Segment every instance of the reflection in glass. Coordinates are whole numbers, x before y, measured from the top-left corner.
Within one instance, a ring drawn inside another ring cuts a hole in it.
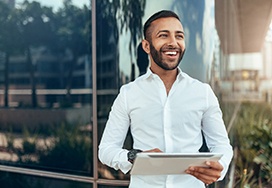
[[[60,4],[45,5],[37,1],[19,1],[14,4],[0,1],[0,103],[1,107],[0,112],[0,163],[6,165],[12,165],[43,170],[89,176],[93,174],[91,126],[91,71],[91,39],[90,35],[91,27],[91,14],[88,0],[80,5],[68,0]]]
[[[205,23],[209,23],[210,19],[214,19],[210,13],[213,9],[213,3],[205,4],[205,2],[170,0],[172,1],[139,1],[145,6],[140,6],[141,9],[136,6],[136,1],[129,1],[125,10],[122,5],[112,4],[116,1],[105,0],[97,2],[97,31],[98,35],[97,37],[98,45],[97,43],[98,59],[97,63],[98,95],[98,113],[99,123],[98,121],[99,139],[100,139],[112,104],[118,92],[120,86],[134,80],[137,77],[145,73],[149,64],[148,55],[139,47],[142,37],[142,25],[150,15],[159,10],[164,9],[168,9],[173,10],[180,14],[185,28],[185,34],[188,44],[184,61],[182,61],[182,69],[184,69],[194,77],[204,80],[209,79],[209,70],[212,62],[214,38],[212,36],[208,37],[203,37],[204,34],[215,30],[214,25],[210,27],[205,27]],[[112,179],[129,179],[129,174],[124,175],[120,172],[107,167],[101,164],[99,174],[101,178]],[[132,140],[129,132],[126,142],[124,144],[124,148],[130,149],[132,146]],[[120,24],[123,20],[128,21],[132,19],[128,28],[125,24]],[[130,27],[139,29],[139,38],[133,31]],[[206,48],[202,49],[201,43],[208,44]],[[108,65],[109,61],[112,69],[107,69]],[[135,40],[135,43],[128,42]],[[117,7],[121,10],[116,11]],[[142,12],[144,13],[137,13],[137,11]]]
[[[267,141],[272,140],[271,135],[272,74],[271,37],[272,29],[268,25],[271,21],[270,7],[272,1],[258,1],[258,10],[252,1],[240,1],[239,7],[234,1],[224,0],[217,1],[209,0],[201,1],[159,0],[155,1],[137,0],[97,0],[97,84],[98,138],[100,139],[112,103],[116,96],[121,85],[133,80],[145,72],[147,64],[146,55],[140,56],[137,48],[141,38],[142,23],[157,10],[166,9],[175,10],[181,17],[185,32],[187,50],[181,65],[182,70],[194,77],[210,84],[219,98],[222,108],[225,122],[235,148],[238,148],[237,161],[230,167],[238,173],[222,182],[222,187],[229,183],[233,185],[239,183],[241,179],[249,177],[251,171],[258,172],[248,179],[250,183],[259,182],[270,187],[272,183],[266,174],[271,174],[271,168],[264,168],[269,166],[271,150]],[[76,0],[54,1],[27,1],[22,0],[10,1],[0,0],[0,164],[81,175],[93,176],[93,160],[92,147],[92,123],[91,118],[92,110],[92,86],[91,35],[90,0],[85,0],[85,7]],[[1,186],[20,187],[20,185],[46,187],[52,185],[78,187],[93,187],[89,184],[77,184],[27,176],[5,172],[1,172]],[[98,170],[100,178],[128,180],[129,176],[109,168],[99,163]],[[133,143],[129,135],[124,147],[129,149]],[[99,187],[114,187],[100,184]],[[255,45],[249,45],[253,40]],[[268,28],[268,35],[264,38]],[[128,184],[126,180],[123,187]]]
[[[144,12],[145,0],[137,0],[133,1],[127,0],[122,0],[120,5],[118,1],[102,0],[97,2],[96,12],[97,24],[97,82],[98,94],[97,99],[98,107],[97,105],[98,115],[98,137],[100,140],[110,109],[111,105],[116,96],[121,85],[130,81],[131,81],[135,74],[133,71],[128,73],[123,71],[119,63],[120,61],[120,57],[125,55],[132,56],[134,55],[134,50],[136,51],[138,41],[141,36],[142,24],[142,17]],[[103,178],[112,179],[127,179],[130,177],[107,167],[99,163],[99,176]],[[130,35],[127,41],[126,51],[121,51],[120,46],[121,39],[120,35],[129,33]],[[131,138],[128,133],[128,137],[124,146],[131,149]],[[126,62],[129,67],[135,67],[134,63],[130,62]]]
[[[43,188],[55,187],[78,188],[93,188],[92,184],[82,183],[81,182],[69,181],[59,180],[46,178],[36,177],[25,175],[14,173],[4,172],[0,172],[0,178],[1,176],[0,183],[2,188],[17,188],[21,187],[30,188],[38,188],[36,187]]]
[[[184,27],[186,43],[186,52],[183,60],[181,63],[181,69],[189,75],[202,81],[209,83],[217,95],[222,107],[225,123],[233,145],[237,153],[237,157],[231,166],[229,176],[222,182],[216,183],[221,187],[225,187],[227,184],[232,185],[247,186],[243,180],[253,185],[261,181],[262,185],[271,186],[271,168],[269,167],[271,148],[267,147],[267,141],[271,139],[271,130],[272,126],[271,122],[272,86],[271,78],[272,80],[271,25],[266,37],[267,29],[271,20],[271,1],[258,2],[258,9],[257,11],[255,1],[248,2],[244,1],[239,3],[226,0],[218,1],[209,0],[201,1],[183,1],[177,0],[165,1],[159,0],[155,2],[147,0],[142,19],[143,23],[151,14],[162,9],[168,9],[173,10],[179,14]],[[118,73],[119,83],[115,89],[119,86],[133,80],[144,72],[142,69],[137,69],[139,59],[135,49],[135,54],[131,53],[129,44],[131,33],[127,32],[123,32],[115,39],[117,52],[117,58],[112,61],[118,69]],[[103,112],[104,116],[99,118],[99,134],[101,135],[112,103],[118,92],[111,95],[104,92],[105,98],[101,98],[99,104],[103,104]],[[123,179],[120,173],[101,165],[110,176],[100,175],[101,177],[109,179]],[[108,103],[104,102],[109,95],[111,98]],[[97,47],[103,52],[104,47]],[[121,19],[124,15],[120,14]],[[233,172],[240,172],[236,174]]]

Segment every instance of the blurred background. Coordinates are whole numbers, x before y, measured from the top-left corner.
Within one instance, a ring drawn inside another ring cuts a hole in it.
[[[17,187],[34,188],[60,187],[97,188],[126,188],[130,177],[103,165],[97,160],[97,148],[112,104],[121,86],[144,74],[148,66],[148,58],[139,47],[143,34],[142,27],[147,18],[159,10],[166,9],[175,11],[180,17],[184,28],[186,41],[186,52],[180,66],[182,70],[200,81],[209,83],[218,97],[226,126],[235,154],[225,180],[209,186],[220,188],[244,187],[272,188],[272,23],[272,0],[266,0],[112,0],[0,0],[0,183],[3,188]],[[132,140],[129,132],[124,147],[131,148]]]

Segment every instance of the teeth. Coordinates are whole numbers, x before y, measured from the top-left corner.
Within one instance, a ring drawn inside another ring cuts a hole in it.
[[[170,55],[176,55],[178,53],[176,52],[165,52],[165,54]]]

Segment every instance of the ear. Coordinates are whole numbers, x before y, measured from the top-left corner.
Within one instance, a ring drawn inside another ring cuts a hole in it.
[[[150,53],[150,45],[148,41],[144,39],[142,41],[142,47],[144,51],[148,54]]]

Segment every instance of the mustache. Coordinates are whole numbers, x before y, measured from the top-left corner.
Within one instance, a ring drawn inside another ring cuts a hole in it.
[[[161,52],[166,51],[173,51],[182,52],[182,49],[178,47],[167,46],[165,47],[163,46],[160,50]]]

